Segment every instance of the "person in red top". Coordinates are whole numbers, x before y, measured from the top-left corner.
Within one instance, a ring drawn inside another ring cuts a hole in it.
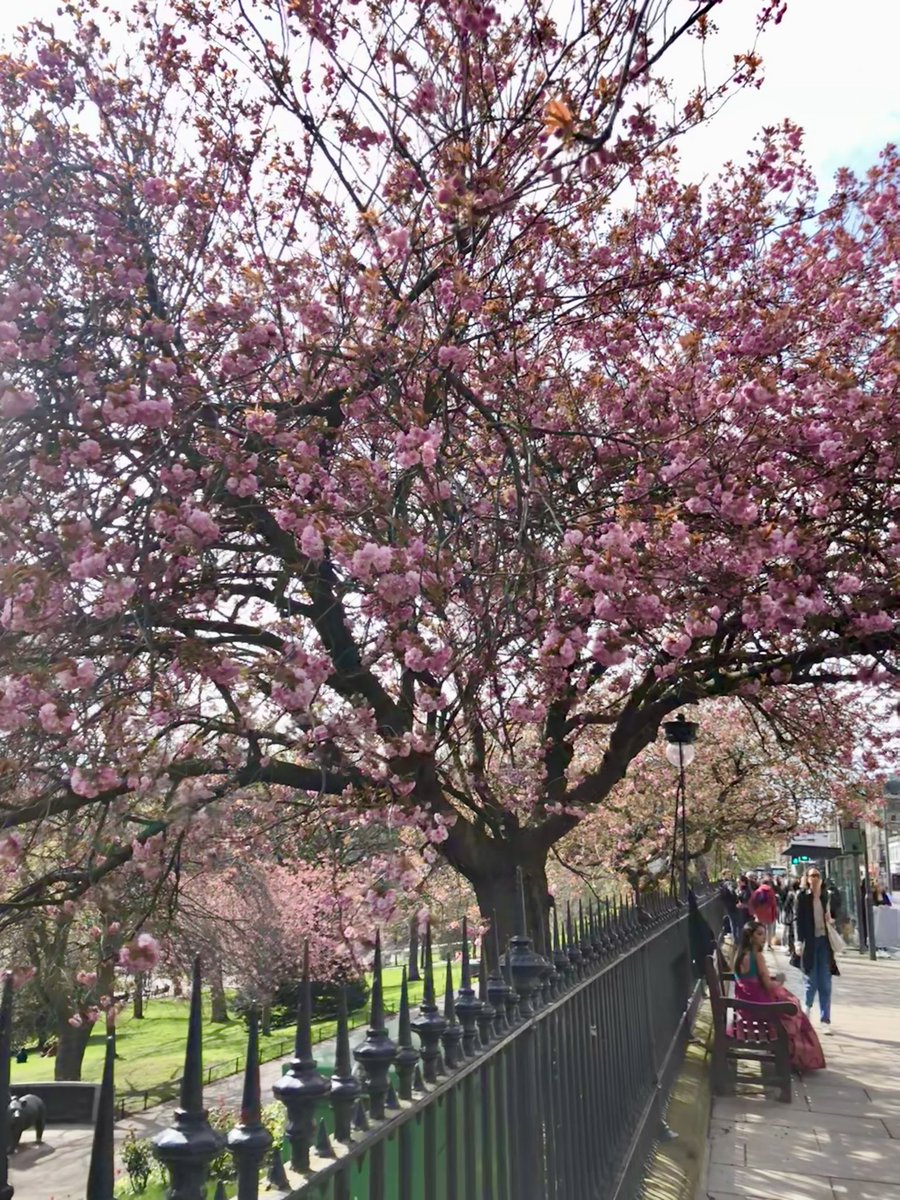
[[[762,883],[751,895],[749,905],[751,916],[766,927],[766,944],[769,949],[773,948],[777,916],[777,898],[771,878],[765,877]]]

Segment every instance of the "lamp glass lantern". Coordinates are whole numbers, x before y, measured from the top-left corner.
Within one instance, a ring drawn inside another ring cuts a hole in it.
[[[687,720],[681,713],[675,719],[664,723],[663,727],[667,743],[665,753],[668,761],[677,768],[686,767],[690,765],[694,759],[696,751],[695,743],[698,729],[698,723]]]

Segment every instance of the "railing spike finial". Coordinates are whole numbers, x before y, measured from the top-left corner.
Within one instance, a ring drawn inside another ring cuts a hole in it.
[[[476,997],[472,984],[467,919],[464,915],[462,926],[462,976],[455,1006],[455,1012],[462,1029],[462,1051],[465,1058],[472,1058],[477,1051],[479,1040],[478,1021],[482,1006],[481,1000]]]
[[[419,1009],[419,1015],[411,1023],[411,1027],[420,1039],[422,1063],[424,1078],[427,1083],[436,1083],[440,1053],[439,1048],[440,1038],[446,1026],[445,1018],[439,1012],[435,998],[431,925],[429,921],[425,937],[425,977],[423,999]]]
[[[361,1085],[353,1072],[349,1036],[346,988],[342,985],[338,992],[337,1029],[334,1073],[331,1075],[330,1100],[334,1114],[335,1136],[338,1141],[346,1143],[350,1141],[351,1136],[352,1114],[361,1092]]]
[[[507,952],[503,969],[505,984],[504,1002],[506,1011],[507,1025],[511,1027],[516,1024],[520,1016],[520,997],[514,986],[512,969],[509,959],[509,952]]]
[[[516,870],[517,882],[517,898],[518,902],[517,911],[517,915],[518,927],[516,931],[520,937],[527,938],[529,934],[524,876],[521,866],[517,866]]]
[[[471,975],[470,952],[468,933],[468,923],[467,916],[464,915],[462,921],[462,945],[461,988],[471,988]]]
[[[443,1046],[445,1067],[449,1071],[459,1067],[461,1057],[460,1048],[463,1032],[456,1015],[454,1003],[452,968],[451,962],[448,956],[446,967],[444,1002],[444,1012],[445,1028],[441,1036],[441,1041]]]
[[[409,928],[409,952],[408,975],[410,982],[421,982],[421,976],[419,968],[420,944],[418,921],[418,915],[414,914],[410,919]]]
[[[116,1049],[114,1024],[108,1018],[104,1064],[100,1093],[98,1100],[87,1183],[86,1200],[114,1200],[115,1185],[114,1138],[115,1116],[115,1078],[114,1074]]]
[[[571,902],[567,902],[566,911],[566,950],[575,980],[581,976],[583,969],[582,956],[573,918]]]
[[[498,1037],[503,1035],[509,1027],[510,1021],[509,1015],[512,1010],[507,1002],[509,989],[504,971],[499,935],[499,930],[496,909],[492,915],[492,940],[494,945],[495,969],[490,972],[488,982],[488,994],[495,1011],[495,1032]]]
[[[434,978],[432,935],[430,919],[426,925],[424,955],[424,972],[423,1005],[434,1005],[436,997]]]
[[[386,1096],[389,1084],[389,1072],[397,1051],[396,1043],[391,1039],[384,1024],[384,1009],[382,995],[382,962],[380,932],[376,932],[373,968],[373,984],[370,1020],[365,1039],[353,1052],[356,1059],[364,1073],[372,1118],[376,1120],[384,1120]]]
[[[413,1074],[419,1060],[419,1054],[413,1045],[410,1018],[408,979],[406,969],[402,970],[397,1044],[398,1047],[394,1062],[399,1084],[399,1097],[404,1100],[411,1100]]]
[[[10,1143],[9,1124],[10,1076],[13,995],[12,974],[8,971],[3,977],[0,1005],[0,1200],[11,1200],[15,1190],[9,1182],[8,1152]]]
[[[510,939],[505,961],[510,969],[509,981],[519,995],[519,1013],[524,1018],[530,1018],[535,1010],[535,1003],[541,1004],[540,982],[547,969],[547,964],[543,957],[536,951],[528,934],[524,876],[521,867],[517,867],[518,907],[518,923],[521,930]]]
[[[317,1102],[330,1091],[329,1083],[319,1074],[311,1047],[311,988],[309,962],[309,940],[304,945],[303,973],[298,997],[297,1028],[295,1038],[295,1053],[284,1075],[271,1087],[275,1097],[283,1103],[287,1111],[286,1133],[291,1149],[291,1165],[295,1171],[307,1171],[309,1164],[309,1155],[315,1135],[314,1114]]]
[[[258,1016],[255,1008],[250,1012],[242,1100],[239,1124],[228,1133],[227,1143],[235,1163],[238,1183],[238,1200],[258,1200],[260,1167],[272,1145],[272,1136],[261,1121],[261,1092],[259,1062],[259,1039]]]
[[[490,987],[485,940],[482,935],[479,962],[479,998],[480,1008],[477,1015],[477,1021],[480,1038],[481,1046],[486,1047],[492,1042],[497,1032],[495,1010],[490,998],[489,991]]]
[[[325,1120],[321,1118],[318,1125],[315,1147],[315,1151],[318,1157],[324,1159],[331,1159],[335,1158],[335,1153],[330,1141]]]
[[[194,961],[184,1073],[182,1078],[180,1107],[176,1109],[172,1126],[158,1134],[153,1140],[153,1151],[169,1172],[172,1183],[168,1194],[172,1200],[204,1200],[210,1162],[224,1149],[225,1137],[210,1127],[207,1110],[203,1106],[202,1027],[202,986],[201,963],[198,956]]]
[[[270,1164],[267,1174],[267,1181],[270,1188],[286,1194],[290,1191],[290,1184],[285,1169],[279,1146],[273,1146],[270,1159]]]
[[[566,990],[571,978],[571,964],[565,948],[563,944],[557,907],[554,902],[553,914],[552,949],[552,956],[558,981],[557,986],[558,993]]]

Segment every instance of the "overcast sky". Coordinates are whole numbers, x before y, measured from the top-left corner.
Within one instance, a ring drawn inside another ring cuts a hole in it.
[[[827,183],[841,164],[863,172],[886,142],[900,139],[900,2],[891,0],[790,0],[782,25],[766,34],[760,45],[766,66],[766,81],[761,89],[745,92],[729,103],[710,125],[691,134],[681,148],[687,174],[698,180],[730,157],[739,157],[760,128],[790,116],[805,128],[807,152],[821,183]],[[756,14],[764,0],[726,0],[714,13],[721,33],[706,55],[712,79],[718,77],[735,52],[751,48]],[[58,0],[30,0],[24,5],[0,2],[0,36],[8,33],[25,17],[52,18]],[[697,75],[697,43],[686,45],[669,63],[668,71],[685,89]],[[674,13],[689,11],[690,0],[674,0]],[[127,7],[127,0],[114,0],[118,7]]]

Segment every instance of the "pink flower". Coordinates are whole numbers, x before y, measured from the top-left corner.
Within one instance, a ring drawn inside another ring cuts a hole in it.
[[[136,972],[148,972],[153,970],[159,961],[160,957],[160,948],[158,942],[149,933],[141,933],[131,942],[122,948],[119,955],[119,962],[121,966],[128,970]]]
[[[32,410],[37,404],[37,399],[34,393],[6,387],[0,394],[0,417],[7,419],[13,419],[21,416]]]

